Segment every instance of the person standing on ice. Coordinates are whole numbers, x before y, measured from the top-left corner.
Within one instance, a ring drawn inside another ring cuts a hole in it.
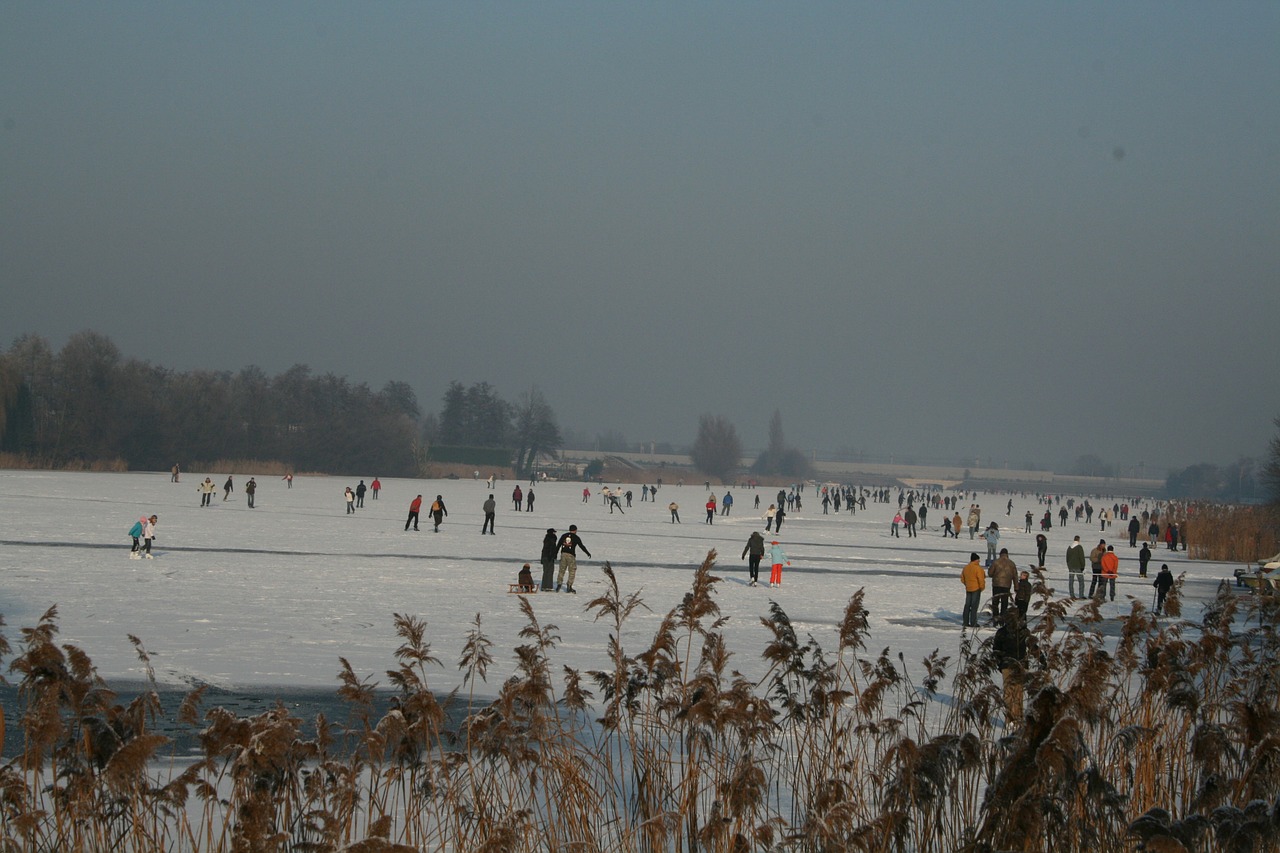
[[[421,494],[418,494],[415,499],[411,501],[407,519],[403,530],[408,531],[411,523],[415,531],[419,530],[419,519],[420,509],[423,498]]]
[[[494,536],[494,524],[496,512],[496,503],[493,494],[490,494],[487,499],[483,502],[482,508],[484,515],[484,519],[481,532],[483,536],[486,532]]]
[[[512,498],[514,510],[518,512],[522,511],[524,496],[521,488],[518,484],[513,488]]]
[[[776,515],[776,507],[774,504],[770,504],[764,515],[765,525],[765,531],[770,532],[772,528],[772,524]]]
[[[713,524],[714,518],[716,514],[718,505],[716,497],[713,493],[709,498],[705,505],[706,512],[707,514],[705,522],[707,524]]]
[[[541,591],[552,591],[554,586],[554,573],[558,542],[557,531],[553,528],[548,528],[544,537],[540,557],[540,561],[542,568]]]
[[[532,512],[534,509],[535,494],[531,485],[525,496],[525,506],[527,512]]]
[[[679,508],[678,504],[674,501],[670,502],[668,507],[671,517],[671,523],[681,523],[678,512]]]
[[[381,488],[381,484],[379,479],[376,476],[370,484],[371,499],[376,501],[378,499]],[[291,477],[290,482],[291,484]]]
[[[433,520],[433,532],[438,532],[444,517],[447,517],[448,513],[443,500],[442,495],[437,495],[437,497],[430,507],[429,513]]]
[[[245,486],[244,490],[246,495],[248,508],[254,508],[255,504],[256,486],[257,488],[256,480],[252,477],[250,477]]]
[[[1009,557],[1007,548],[1002,548],[998,557],[991,564],[987,572],[992,584],[992,608],[993,624],[998,623],[1000,618],[1009,607],[1012,590],[1018,579],[1018,571],[1015,564]]]
[[[982,532],[981,537],[987,542],[987,559],[989,565],[996,559],[1000,537],[1000,531],[996,522],[991,522],[988,528]]]
[[[725,495],[721,501],[721,514],[724,516],[728,516],[733,505],[734,499],[730,492],[726,491]]]
[[[981,514],[976,504],[970,506],[967,518],[967,524],[970,534],[971,541],[975,538],[980,519]]]
[[[212,494],[218,489],[210,478],[207,476],[197,489],[201,496],[201,508],[210,506]]]
[[[224,502],[228,499],[230,494],[233,490],[233,480],[230,474],[224,484],[224,496],[223,500]]]
[[[142,557],[149,559],[153,559],[152,550],[152,543],[155,537],[155,526],[158,521],[158,516],[153,514],[145,522],[142,532],[143,538]]]
[[[132,526],[128,533],[132,540],[132,547],[129,555],[131,559],[138,559],[141,557],[140,546],[140,540],[147,522],[147,517],[143,516]]]
[[[970,562],[962,569],[961,580],[966,592],[966,596],[962,616],[962,623],[964,627],[978,628],[978,614],[981,604],[981,597],[986,585],[986,576],[980,562],[979,556],[976,552],[971,554]]]
[[[367,487],[361,478],[355,490],[356,504],[357,508],[363,508],[364,497],[367,491]]]
[[[346,514],[355,514],[355,494],[351,487],[347,486],[344,490],[344,498],[346,505]]]
[[[591,554],[577,534],[577,526],[571,524],[567,533],[560,538],[558,544],[560,563],[555,590],[559,592],[563,583],[568,593],[577,593],[573,586],[576,575],[576,552],[579,547],[589,558]]]
[[[754,530],[750,535],[744,548],[741,558],[748,558],[749,568],[749,585],[755,587],[758,582],[759,567],[765,551],[764,539],[761,533]]]
[[[1166,597],[1169,591],[1174,585],[1174,578],[1167,564],[1162,564],[1161,569],[1153,583],[1157,593],[1156,610],[1156,615],[1162,615]]]
[[[789,566],[790,562],[776,538],[771,543],[769,551],[770,563],[772,565],[770,587],[781,587],[782,569],[784,564]]]

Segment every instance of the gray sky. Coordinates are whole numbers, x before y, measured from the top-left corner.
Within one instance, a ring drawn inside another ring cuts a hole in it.
[[[691,441],[701,413],[727,416],[749,448],[765,444],[770,413],[780,408],[790,444],[943,460],[972,457],[1062,467],[1087,452],[1125,467],[1179,465],[1263,454],[1280,407],[1280,3],[271,3],[7,3],[0,8],[0,346],[29,331],[57,346],[85,327],[107,334],[127,354],[180,370],[261,367],[273,375],[298,362],[378,387],[391,378],[412,383],[425,410],[436,410],[448,381],[489,381],[509,400],[536,384],[567,427],[591,434],[612,429],[635,441]]]

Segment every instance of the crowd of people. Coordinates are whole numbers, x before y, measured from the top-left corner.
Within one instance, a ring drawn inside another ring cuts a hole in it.
[[[990,624],[1001,625],[1009,612],[1026,619],[1032,591],[1031,571],[1045,572],[1049,532],[1072,521],[1083,526],[1097,523],[1102,534],[1120,522],[1129,548],[1137,548],[1137,579],[1147,579],[1154,548],[1162,544],[1170,550],[1187,549],[1185,526],[1170,518],[1169,508],[1156,501],[1117,501],[1096,508],[1092,499],[1039,494],[1023,496],[1041,507],[1025,509],[1022,533],[1035,535],[1036,563],[1020,571],[1001,541],[1008,534],[993,520],[983,524],[983,509],[976,493],[959,491],[873,488],[842,484],[815,484],[822,515],[865,512],[869,503],[890,505],[889,539],[916,538],[926,529],[930,508],[941,515],[940,534],[957,540],[962,529],[985,543],[985,561],[974,551],[960,575],[966,593],[960,621],[964,627],[977,627],[987,580],[991,580]],[[798,483],[778,490],[773,501],[761,511],[761,499],[753,481],[748,485],[764,531],[752,530],[741,554],[748,563],[748,586],[758,586],[760,565],[768,556],[771,588],[781,585],[783,567],[790,564],[779,539],[785,518],[802,510],[806,484]],[[1103,538],[1088,552],[1076,534],[1064,553],[1068,598],[1115,601],[1121,561],[1115,545]],[[577,551],[591,556],[573,524],[562,536],[549,527],[542,542],[540,590],[574,592]],[[157,516],[142,516],[130,530],[132,558],[150,558]],[[383,483],[375,476],[368,486],[363,479],[343,490],[347,515],[364,509],[366,496],[377,501]],[[634,490],[623,486],[612,487],[598,481],[601,506],[620,514],[633,507]],[[736,501],[731,488],[718,497],[708,480],[704,524],[729,516]],[[1161,612],[1174,580],[1166,563],[1154,580],[1154,610]],[[481,535],[496,535],[496,495],[491,491],[481,504]],[[534,512],[534,480],[525,488],[515,484],[511,496],[513,512]],[[437,494],[426,510],[434,532],[438,533],[449,514],[443,495]],[[419,493],[410,502],[404,530],[418,530],[424,497]],[[217,487],[210,476],[196,486],[201,508],[210,506]],[[639,502],[656,504],[662,481],[641,484]],[[243,488],[248,508],[255,508],[258,483],[250,476]],[[679,504],[673,499],[666,506],[671,524],[680,524]],[[229,474],[222,488],[224,503],[235,491],[234,476]],[[1013,516],[1015,501],[1011,496],[1004,504],[1006,518]],[[591,501],[591,486],[582,488],[583,502]],[[173,466],[171,482],[179,482],[179,466]],[[496,478],[492,474],[483,482],[491,490]],[[292,489],[292,473],[281,478]],[[1086,567],[1090,568],[1088,591],[1084,583]]]

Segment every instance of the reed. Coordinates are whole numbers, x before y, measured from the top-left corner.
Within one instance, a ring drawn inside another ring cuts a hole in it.
[[[762,619],[764,676],[753,681],[734,671],[722,628],[713,550],[697,569],[688,592],[641,647],[626,648],[627,623],[647,605],[604,566],[605,591],[584,607],[609,629],[598,670],[556,667],[557,627],[542,623],[525,599],[515,673],[494,690],[480,691],[494,658],[479,615],[469,624],[458,660],[464,686],[440,696],[430,682],[444,662],[419,618],[397,613],[392,624],[400,643],[385,677],[392,694],[381,712],[376,681],[340,659],[338,681],[346,719],[302,721],[281,706],[247,718],[205,704],[204,690],[190,693],[175,716],[198,735],[199,755],[179,760],[153,730],[160,708],[146,648],[131,637],[151,685],[138,698],[122,706],[82,650],[58,640],[56,608],[0,648],[21,693],[20,752],[0,767],[0,831],[3,850],[241,851],[547,850],[668,851],[1188,850],[1263,851],[1280,846],[1280,683],[1275,597],[1238,597],[1226,584],[1196,619],[1160,620],[1135,601],[1113,645],[1104,641],[1096,602],[1074,610],[1037,577],[1030,657],[1017,682],[1025,689],[1025,714],[1016,714],[988,643],[966,633],[954,658],[935,652],[919,662],[872,646],[865,593],[851,597],[831,638],[802,635],[776,603]],[[1181,613],[1181,579],[1166,602],[1171,615]]]
[[[1189,555],[1194,559],[1247,563],[1267,559],[1280,552],[1280,513],[1275,506],[1252,506],[1195,502],[1178,507],[1180,522],[1179,527],[1187,537]]]

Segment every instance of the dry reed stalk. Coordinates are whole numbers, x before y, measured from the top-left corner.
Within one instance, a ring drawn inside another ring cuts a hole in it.
[[[640,598],[622,593],[609,569],[605,594],[587,606],[611,622],[605,669],[585,675],[600,693],[599,707],[578,673],[566,668],[559,697],[549,669],[557,637],[526,605],[516,675],[480,708],[474,693],[492,658],[478,618],[467,633],[460,662],[471,691],[439,700],[429,691],[428,668],[437,665],[421,620],[396,615],[397,667],[387,672],[396,691],[386,712],[374,719],[373,685],[341,661],[339,696],[349,704],[340,750],[326,719],[317,718],[313,741],[283,708],[245,719],[215,707],[204,713],[200,757],[160,786],[146,778],[163,740],[149,731],[159,708],[151,689],[124,708],[96,677],[83,651],[58,644],[55,609],[28,630],[10,668],[21,675],[23,757],[0,767],[0,830],[26,848],[265,850],[429,849],[762,849],[782,844],[801,849],[1119,849],[1142,837],[1152,847],[1182,839],[1209,852],[1276,843],[1277,807],[1257,804],[1280,784],[1276,600],[1250,596],[1243,611],[1231,589],[1223,589],[1197,622],[1157,622],[1135,602],[1111,654],[1104,650],[1096,602],[1070,614],[1037,577],[1035,638],[1041,654],[1028,673],[1025,722],[1010,726],[989,648],[966,635],[955,663],[934,652],[918,675],[888,650],[866,657],[866,611],[861,591],[850,600],[830,658],[815,637],[801,639],[780,607],[765,617],[767,676],[755,685],[729,672],[709,553],[683,602],[666,615],[647,648],[631,656],[618,640]],[[203,691],[192,691],[177,714],[182,723],[197,726]],[[456,700],[467,706],[455,733],[446,710]],[[951,702],[942,704],[935,693],[950,673]],[[1169,598],[1170,613],[1178,613],[1180,582]],[[147,650],[132,638],[149,673]]]

